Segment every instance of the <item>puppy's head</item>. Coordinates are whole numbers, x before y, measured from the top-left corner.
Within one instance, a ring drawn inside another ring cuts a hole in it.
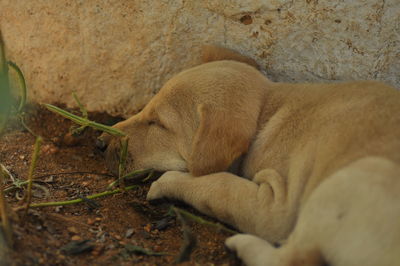
[[[234,160],[247,151],[257,127],[257,120],[260,109],[263,88],[266,79],[255,69],[244,64],[231,61],[221,61],[202,65],[181,73],[169,81],[141,112],[122,122],[114,125],[129,136],[127,170],[150,168],[161,171],[173,170],[188,171],[197,176],[227,170]],[[104,134],[100,137],[107,146],[105,154],[110,170],[115,172],[118,167],[119,153],[119,140]]]

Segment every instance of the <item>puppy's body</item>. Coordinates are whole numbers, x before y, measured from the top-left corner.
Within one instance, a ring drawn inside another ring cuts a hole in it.
[[[181,73],[168,82],[142,112],[116,126],[132,135],[129,148],[132,168],[152,167],[161,170],[177,170],[185,172],[169,171],[153,184],[148,195],[149,199],[168,197],[183,200],[203,212],[230,224],[247,233],[251,233],[271,242],[285,239],[293,232],[284,248],[276,249],[263,240],[242,234],[227,240],[227,246],[233,249],[250,265],[323,265],[326,261],[333,265],[371,265],[375,262],[386,262],[380,265],[399,265],[400,229],[397,225],[400,217],[400,107],[400,93],[394,89],[379,82],[355,82],[332,84],[291,84],[270,82],[254,68],[246,64],[229,60],[207,63]],[[225,172],[235,159],[241,156],[243,160],[240,175],[247,179]],[[108,150],[109,159],[116,156],[113,141]],[[223,59],[218,50],[216,58]]]
[[[305,200],[320,182],[341,168],[358,159],[367,156],[382,156],[400,164],[400,109],[399,92],[379,82],[364,81],[334,84],[271,84],[268,90],[267,107],[272,102],[276,102],[276,108],[264,110],[260,118],[259,131],[248,152],[243,167],[243,175],[250,179],[264,169],[275,169],[288,183],[288,198],[292,204],[296,205]]]

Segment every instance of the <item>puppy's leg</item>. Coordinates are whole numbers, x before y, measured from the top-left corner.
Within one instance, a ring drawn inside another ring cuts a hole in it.
[[[273,170],[261,171],[255,179],[257,183],[251,181],[225,172],[217,173],[194,178],[191,174],[174,171],[167,172],[159,179],[153,183],[147,197],[150,200],[166,197],[181,200],[191,205],[202,212],[234,226],[244,232],[255,234],[271,241],[277,241],[287,237],[292,228],[294,221],[295,213],[294,209],[289,206],[285,200],[285,184],[282,177]]]
[[[227,246],[237,252],[239,257],[248,265],[296,266],[312,266],[341,265],[352,266],[399,265],[400,259],[400,233],[398,223],[400,219],[400,181],[399,177],[400,169],[397,165],[383,158],[369,157],[355,162],[341,169],[325,180],[316,188],[302,207],[296,226],[285,245],[280,248],[276,249],[259,239],[247,235],[235,236],[227,240]]]

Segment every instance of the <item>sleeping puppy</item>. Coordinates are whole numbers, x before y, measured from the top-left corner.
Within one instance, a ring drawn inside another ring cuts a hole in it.
[[[170,79],[141,112],[114,126],[129,134],[129,165],[131,169],[151,168],[167,172],[151,185],[147,198],[152,200],[164,197],[182,200],[204,213],[231,225],[246,233],[227,238],[226,245],[236,252],[247,265],[352,265],[400,265],[400,92],[382,83],[370,81],[324,84],[296,84],[271,82],[257,70],[255,62],[230,50],[207,46],[205,50],[205,63],[182,72]],[[116,169],[118,160],[118,141],[104,134],[101,138],[107,146],[106,157],[111,169]],[[235,173],[226,172],[235,161],[240,165]],[[278,249],[270,244],[282,240],[286,243]]]

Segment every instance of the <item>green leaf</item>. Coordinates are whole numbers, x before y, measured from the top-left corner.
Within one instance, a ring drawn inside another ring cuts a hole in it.
[[[27,96],[27,89],[25,79],[23,74],[21,70],[14,62],[8,61],[8,67],[9,65],[11,69],[15,71],[17,79],[18,88],[20,89],[20,97],[19,104],[17,109],[17,113],[23,112],[22,111],[23,109],[26,104]]]

